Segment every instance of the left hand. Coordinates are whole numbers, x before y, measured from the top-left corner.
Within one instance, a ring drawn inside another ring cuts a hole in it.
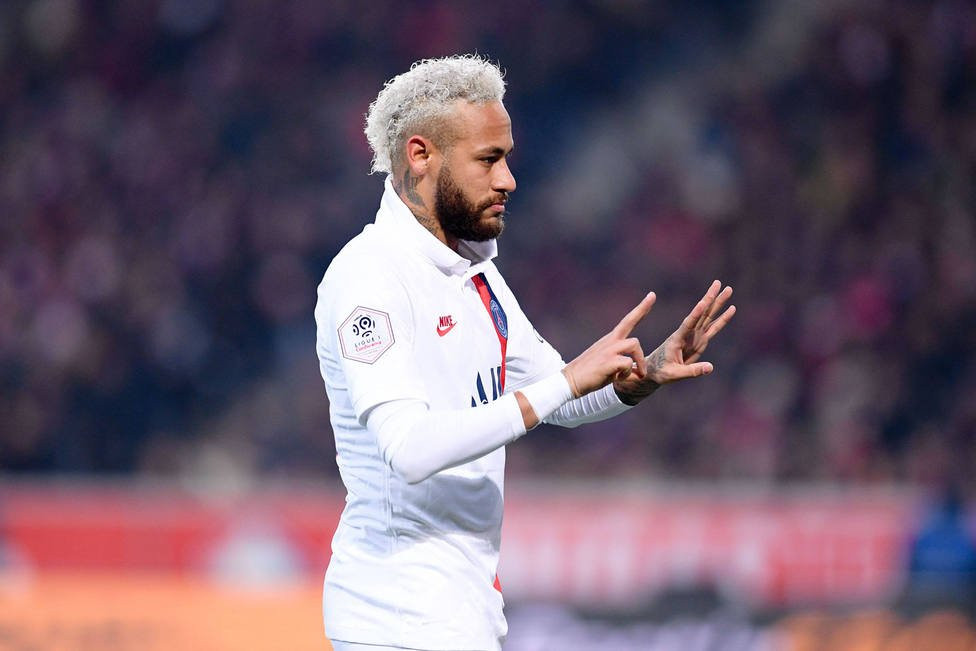
[[[621,400],[627,404],[636,404],[662,385],[688,378],[710,374],[713,370],[712,363],[698,361],[713,337],[720,332],[735,314],[736,308],[732,305],[722,311],[733,291],[729,285],[722,288],[722,283],[716,279],[675,331],[654,351],[647,358],[647,374],[643,377],[632,376],[614,381],[614,387]]]

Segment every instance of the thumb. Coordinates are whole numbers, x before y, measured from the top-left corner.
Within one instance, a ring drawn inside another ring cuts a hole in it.
[[[707,375],[713,372],[714,368],[712,362],[699,362],[685,365],[682,369],[681,377],[683,378],[698,377],[703,375]]]

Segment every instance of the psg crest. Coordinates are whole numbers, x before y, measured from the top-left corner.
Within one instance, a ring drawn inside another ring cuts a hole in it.
[[[489,309],[496,328],[501,337],[507,339],[508,335],[506,314],[496,299],[491,298]]]

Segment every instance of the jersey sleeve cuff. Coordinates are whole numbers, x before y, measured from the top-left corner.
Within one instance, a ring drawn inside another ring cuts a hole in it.
[[[568,380],[560,370],[553,373],[541,380],[518,389],[528,401],[540,422],[544,420],[565,403],[573,398],[572,392]]]

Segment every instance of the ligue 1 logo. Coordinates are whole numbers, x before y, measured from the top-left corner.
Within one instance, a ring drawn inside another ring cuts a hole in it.
[[[375,323],[371,316],[367,314],[362,314],[352,326],[351,326],[354,336],[370,337],[373,333]]]
[[[395,343],[391,322],[388,313],[375,309],[357,306],[353,311],[339,327],[338,332],[343,357],[355,361],[372,364],[387,350]]]

